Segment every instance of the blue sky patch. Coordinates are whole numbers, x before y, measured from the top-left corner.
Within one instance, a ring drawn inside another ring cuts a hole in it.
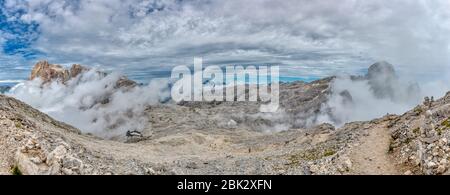
[[[0,13],[0,33],[6,36],[2,37],[6,39],[2,44],[2,49],[4,54],[9,55],[20,55],[27,59],[33,59],[40,53],[30,48],[31,44],[38,38],[39,34],[39,28],[38,24],[34,23],[26,23],[22,21],[18,20],[9,19],[5,13],[3,9]],[[19,10],[9,14],[17,17],[23,14],[21,10]],[[3,8],[4,0],[0,0],[0,3]]]

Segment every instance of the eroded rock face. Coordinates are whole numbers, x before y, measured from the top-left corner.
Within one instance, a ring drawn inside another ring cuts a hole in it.
[[[42,80],[43,84],[49,83],[55,81],[60,82],[64,84],[71,79],[76,77],[85,72],[89,71],[90,68],[83,66],[79,64],[74,64],[68,69],[67,69],[60,65],[55,64],[51,64],[47,61],[39,61],[33,68],[29,79],[32,80],[39,78]],[[137,86],[137,83],[125,77],[122,77],[117,81],[116,88],[131,88]],[[98,72],[99,75],[106,76],[107,74],[103,72]]]
[[[89,70],[89,69],[78,64],[76,64],[72,65],[70,69],[66,69],[60,65],[52,64],[51,64],[47,61],[39,61],[33,68],[29,79],[32,80],[39,78],[44,82],[42,83],[48,83],[54,81],[65,83],[72,78],[76,77],[82,73]]]
[[[70,71],[70,77],[73,78],[84,72],[89,70],[89,69],[83,66],[78,64],[75,64],[71,66]]]
[[[367,75],[365,76],[375,96],[379,98],[388,98],[394,101],[409,101],[413,97],[420,93],[420,89],[417,83],[404,83],[397,77],[396,72],[393,65],[387,62],[382,61],[374,64],[369,67]]]
[[[47,83],[53,81],[53,80],[57,80],[64,83],[68,81],[71,77],[70,76],[70,72],[59,65],[49,64],[48,61],[41,61],[36,64],[32,70],[30,78],[30,80],[35,80],[33,79],[39,78],[44,82],[42,83]]]
[[[370,80],[376,79],[380,77],[381,76],[389,80],[396,78],[396,75],[395,70],[392,64],[389,63],[384,61],[380,61],[382,62],[378,62],[370,66],[368,70],[367,77]]]

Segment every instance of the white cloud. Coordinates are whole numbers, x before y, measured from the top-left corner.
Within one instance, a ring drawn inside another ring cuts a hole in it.
[[[237,63],[281,63],[287,65],[282,72],[298,75],[323,76],[341,72],[353,73],[361,70],[376,60],[387,60],[396,65],[405,75],[438,74],[448,69],[450,60],[448,56],[450,41],[448,37],[450,30],[450,2],[446,0],[427,1],[423,0],[397,0],[391,1],[344,0],[340,1],[328,0],[318,1],[296,0],[228,0],[224,1],[198,0],[187,1],[171,0],[98,0],[94,1],[80,0],[35,0],[31,1],[7,0],[5,6],[9,11],[20,9],[25,11],[20,20],[39,23],[40,27],[40,36],[33,48],[46,53],[52,61],[63,63],[77,62],[92,65],[112,66],[121,69],[163,69],[182,64],[191,64],[194,56],[203,56],[206,62],[218,64]],[[10,17],[14,19],[20,19],[16,16]]]
[[[98,73],[98,70],[91,70],[69,80],[65,85],[56,81],[44,84],[38,79],[23,82],[15,86],[8,94],[36,108],[58,120],[63,121],[76,127],[86,133],[91,133],[98,136],[106,138],[123,138],[126,132],[135,130],[142,131],[149,127],[148,119],[144,111],[151,105],[156,105],[170,97],[168,81],[163,79],[155,79],[146,86],[137,86],[133,88],[117,88],[116,85],[122,75],[115,73],[104,76]]]

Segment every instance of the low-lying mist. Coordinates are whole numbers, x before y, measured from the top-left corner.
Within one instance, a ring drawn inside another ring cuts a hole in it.
[[[131,87],[118,87],[117,83],[125,77],[119,73],[102,74],[97,70],[91,69],[63,83],[57,80],[47,83],[38,78],[30,81],[24,81],[11,89],[7,94],[29,104],[56,119],[74,126],[84,132],[108,139],[119,139],[124,137],[127,131],[141,131],[151,128],[146,110],[149,106],[167,102],[171,97],[170,89],[172,85],[170,79],[155,79],[146,85],[135,85]],[[328,98],[320,107],[319,112],[306,112],[300,117],[284,112],[284,108],[280,107],[279,111],[274,113],[257,113],[240,115],[236,114],[230,114],[239,118],[240,122],[246,124],[251,127],[256,126],[261,132],[277,132],[295,128],[308,127],[325,123],[329,123],[339,127],[346,123],[354,121],[365,121],[380,117],[386,114],[401,114],[413,108],[421,102],[425,96],[434,96],[439,99],[449,88],[444,82],[418,82],[402,78],[397,75],[393,66],[385,62],[380,62],[371,66],[366,76],[337,76],[330,84]],[[224,118],[224,121],[229,121],[230,116],[222,116],[229,113],[216,113],[217,117]],[[271,121],[262,125],[256,121]],[[303,113],[300,109],[298,113]]]
[[[332,93],[327,103],[322,106],[321,111],[317,119],[317,123],[322,123],[327,122],[339,126],[345,123],[353,121],[359,121],[370,120],[388,114],[399,114],[403,113],[419,103],[421,98],[417,93],[412,96],[405,96],[401,95],[392,97],[377,97],[371,87],[368,81],[362,80],[355,81],[348,77],[343,76],[337,78],[332,84]],[[403,90],[398,93],[408,92],[404,86],[399,85],[394,93],[397,94],[397,90]]]
[[[425,96],[433,96],[436,98],[442,97],[449,88],[442,82],[418,82],[399,77],[396,73],[393,66],[386,62],[380,62],[371,66],[366,75],[357,77],[354,76],[342,75],[335,78],[331,85],[331,94],[328,101],[323,105],[319,114],[315,117],[315,124],[328,123],[338,126],[354,121],[364,121],[373,119],[388,114],[402,114],[407,111],[420,104]]]
[[[141,131],[148,126],[148,119],[144,111],[149,105],[153,105],[166,100],[170,95],[168,80],[154,80],[147,85],[121,88],[117,87],[117,83],[123,76],[117,73],[101,74],[95,70],[90,70],[71,79],[64,84],[58,81],[54,81],[50,83],[45,83],[39,78],[21,83],[12,88],[9,94],[14,97],[25,102],[58,120],[65,122],[78,128],[85,133],[90,133],[105,138],[123,137],[127,131],[131,131],[136,130]]]

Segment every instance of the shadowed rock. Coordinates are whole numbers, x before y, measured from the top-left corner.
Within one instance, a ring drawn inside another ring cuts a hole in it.
[[[386,79],[389,80],[395,79],[396,77],[395,69],[394,69],[393,65],[387,62],[383,61],[379,62],[378,62],[370,66],[368,70],[367,77],[369,80],[373,80],[378,79],[381,77]]]
[[[373,91],[375,96],[379,98],[394,97],[394,93],[395,93],[393,86],[397,81],[397,79],[394,68],[391,64],[388,63],[383,61],[384,62],[378,62],[374,64],[369,67],[368,72],[366,76]]]
[[[400,81],[396,74],[394,66],[387,62],[383,61],[374,64],[369,67],[367,75],[365,76],[376,98],[388,98],[394,101],[409,101],[410,98],[420,93],[420,89],[417,83],[410,83],[406,85]]]
[[[342,98],[342,103],[345,105],[352,104],[353,102],[353,98],[349,91],[347,90],[345,90],[339,93],[339,94],[343,99]]]
[[[10,90],[12,88],[9,86],[0,86],[0,94],[2,94]]]

